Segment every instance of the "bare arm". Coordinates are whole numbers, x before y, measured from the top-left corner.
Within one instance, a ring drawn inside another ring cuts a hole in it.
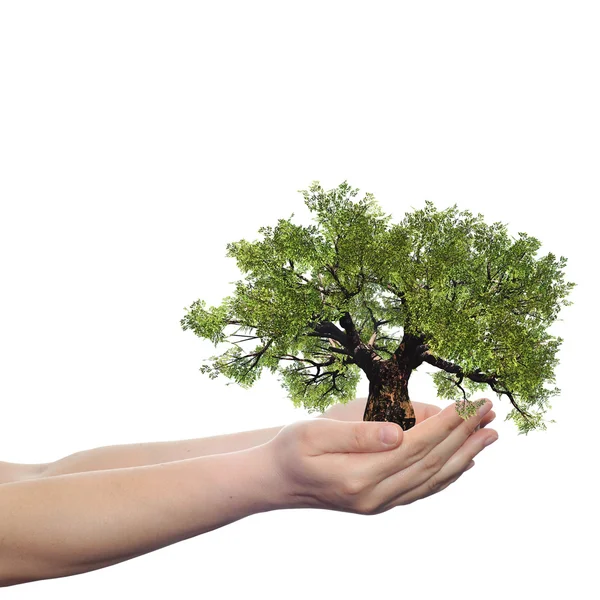
[[[40,476],[43,471],[47,466],[47,464],[29,464],[15,463],[0,461],[0,484],[26,480],[35,478]]]
[[[38,476],[45,477],[90,471],[149,465],[244,450],[268,442],[281,430],[283,425],[270,428],[247,431],[196,439],[108,446],[82,451],[43,466]],[[325,417],[340,420],[362,420],[367,398],[360,398],[345,404],[335,404],[317,418]]]
[[[218,528],[257,512],[264,512],[285,507],[284,495],[272,464],[272,455],[264,450],[265,446],[257,446],[248,450],[154,465],[74,474],[10,483],[0,486],[0,587],[31,581],[68,576],[106,567]]]

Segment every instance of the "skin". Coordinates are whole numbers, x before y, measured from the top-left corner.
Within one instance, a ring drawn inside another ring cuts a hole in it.
[[[174,461],[242,450],[263,444],[274,438],[283,426],[245,431],[194,439],[127,444],[107,446],[83,450],[49,463],[27,464],[0,462],[0,484],[17,481],[50,477],[65,474],[167,463]],[[328,418],[343,421],[362,421],[367,399],[358,398],[345,404],[339,403],[333,405],[316,418]],[[434,405],[412,401],[418,423],[440,412],[440,408]],[[492,421],[496,414],[492,411],[482,421],[482,427]]]
[[[417,425],[405,432],[396,424],[386,424],[398,433],[397,443],[385,449],[378,437],[380,423],[370,422],[341,423],[332,419],[301,421],[286,426],[272,441],[277,466],[291,497],[293,507],[333,509],[372,515],[382,513],[396,506],[405,505],[443,490],[458,479],[468,468],[473,459],[485,446],[485,440],[497,440],[497,432],[491,433],[481,431],[496,416],[489,412],[493,404],[488,400],[478,414],[465,421],[456,412],[453,404],[441,410],[431,405],[416,405]]]
[[[367,399],[358,399],[346,405],[335,405],[318,418],[296,422],[283,427],[177,442],[139,444],[93,449],[46,465],[32,473],[11,463],[0,486],[0,587],[88,572],[122,562],[223,526],[256,513],[289,508],[310,507],[374,515],[440,491],[458,479],[482,448],[485,438],[496,438],[496,432],[482,430],[493,418],[493,413],[463,421],[452,405],[441,411],[435,406],[414,402],[418,425],[405,432],[396,424],[360,420]],[[378,436],[380,429],[389,427],[399,434],[396,444],[385,446]]]

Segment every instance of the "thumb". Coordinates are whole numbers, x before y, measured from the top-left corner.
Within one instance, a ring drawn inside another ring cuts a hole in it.
[[[350,452],[378,452],[393,449],[399,445],[403,437],[403,431],[401,427],[394,423],[371,421],[340,421],[329,419],[318,419],[323,422],[329,422],[327,435],[323,437],[320,445],[323,451],[335,453]]]

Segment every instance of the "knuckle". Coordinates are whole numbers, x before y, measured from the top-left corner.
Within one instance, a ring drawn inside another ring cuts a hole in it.
[[[448,480],[436,490],[439,492],[444,490],[448,487],[454,483],[459,479],[460,475],[458,475]]]
[[[296,437],[298,441],[303,444],[312,444],[314,440],[314,436],[313,429],[308,426],[308,422],[300,421],[292,424],[296,426]]]
[[[481,421],[477,420],[475,422],[471,422],[467,421],[466,423],[466,427],[469,433],[469,437],[475,433],[479,430],[480,426],[480,422]]]
[[[380,510],[380,505],[372,500],[367,500],[369,501],[364,501],[359,504],[356,510],[359,514],[372,516],[373,515],[379,514]]]
[[[351,496],[358,496],[364,491],[365,487],[363,480],[357,477],[348,478],[344,481],[342,486],[344,495]]]
[[[427,442],[425,439],[417,438],[411,441],[410,448],[410,453],[412,457],[418,460],[427,452]]]
[[[447,437],[453,433],[455,431],[456,427],[454,423],[451,420],[445,419],[443,420],[442,421],[442,429],[446,436]]]
[[[436,493],[438,492],[440,487],[440,483],[437,477],[434,476],[429,479],[426,484],[426,488],[428,493],[427,495],[431,495]]]
[[[430,452],[422,458],[423,467],[428,471],[432,471],[436,472],[439,471],[443,464],[443,457],[435,454],[434,452]]]

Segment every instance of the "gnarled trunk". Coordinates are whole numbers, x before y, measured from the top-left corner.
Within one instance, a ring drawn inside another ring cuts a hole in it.
[[[373,369],[369,378],[369,394],[363,418],[364,421],[385,421],[397,423],[403,430],[407,430],[415,426],[416,422],[415,413],[408,394],[408,382],[412,369],[405,360],[398,360],[398,356],[393,356],[390,360],[373,361]]]

